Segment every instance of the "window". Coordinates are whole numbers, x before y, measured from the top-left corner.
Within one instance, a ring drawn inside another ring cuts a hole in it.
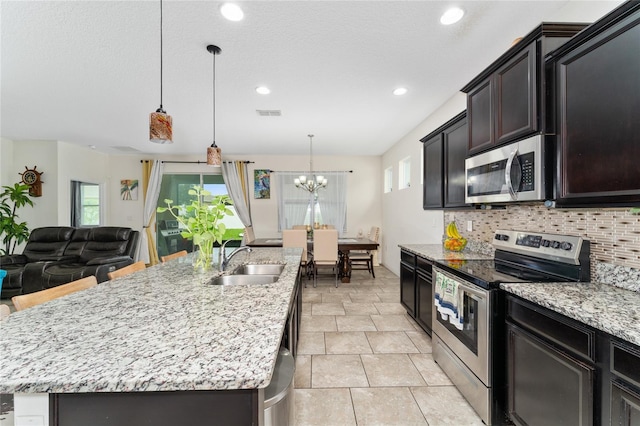
[[[192,197],[188,192],[195,185],[201,186],[213,195],[228,195],[228,191],[221,174],[163,174],[158,202],[158,206],[166,207],[165,199],[173,200],[175,206],[190,204]],[[181,238],[179,224],[169,212],[157,213],[156,219],[157,227],[156,243],[159,257],[183,250],[193,251],[192,241]],[[233,206],[228,207],[235,215],[225,217],[222,222],[226,225],[226,232],[222,240],[234,240],[228,246],[239,245],[242,239],[241,235],[244,231],[244,226],[238,217]]]
[[[100,193],[100,185],[96,184],[77,181],[71,181],[71,226],[78,227],[91,227],[100,226],[101,209],[100,202],[101,198]]]
[[[384,193],[388,193],[392,191],[393,183],[393,172],[392,167],[389,167],[385,169],[384,174]]]
[[[348,172],[324,172],[323,174],[328,181],[327,187],[320,190],[316,193],[312,193],[294,186],[294,180],[301,172],[283,172],[277,172],[278,198],[278,212],[279,230],[289,229],[296,225],[309,225],[314,223],[332,225],[342,234],[347,228],[347,200],[346,196],[347,186],[346,178]]]
[[[398,170],[399,176],[398,185],[399,189],[405,189],[410,187],[410,157],[407,157],[399,161],[399,172]]]

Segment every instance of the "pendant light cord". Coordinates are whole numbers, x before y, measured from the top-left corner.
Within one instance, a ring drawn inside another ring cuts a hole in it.
[[[212,97],[213,101],[212,108],[212,113],[213,135],[213,140],[212,147],[217,147],[216,142],[216,138],[215,133],[216,129],[215,120],[216,105],[215,90],[216,83],[215,78],[215,73],[216,65],[215,67],[216,57],[216,53],[212,53],[213,59],[213,75],[212,82],[213,80],[212,91]]]
[[[163,110],[163,4],[162,0],[160,0],[160,45],[161,49],[160,56],[160,98],[160,110]]]

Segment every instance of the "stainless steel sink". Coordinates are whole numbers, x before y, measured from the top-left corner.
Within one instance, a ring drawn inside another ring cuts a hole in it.
[[[232,275],[224,275],[213,278],[210,282],[211,285],[260,285],[274,283],[279,279],[279,275],[269,274],[261,274],[259,275],[255,274],[251,275],[245,274],[243,275],[236,274]]]
[[[280,275],[282,272],[285,266],[284,264],[246,264],[241,266],[240,266],[234,270],[233,274],[244,275]]]

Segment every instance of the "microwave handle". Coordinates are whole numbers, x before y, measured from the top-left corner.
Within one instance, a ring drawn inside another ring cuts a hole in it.
[[[516,166],[519,170],[521,167],[520,162],[518,158],[518,149],[516,149],[511,152],[508,158],[505,170],[505,180],[512,200],[517,200],[517,194],[514,188],[514,183],[511,178],[511,171],[514,166],[514,161]],[[520,187],[520,179],[515,183],[515,187]]]

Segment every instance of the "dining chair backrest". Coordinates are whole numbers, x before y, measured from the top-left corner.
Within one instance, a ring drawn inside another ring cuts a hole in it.
[[[379,241],[380,228],[375,226],[372,226],[368,236],[370,240],[377,242]]]
[[[246,244],[254,241],[255,239],[255,234],[252,226],[249,226],[244,228],[244,244]]]
[[[11,311],[8,305],[3,304],[1,305],[0,306],[0,321],[1,321],[5,319],[9,316]]]
[[[125,276],[137,271],[143,270],[147,267],[143,261],[139,261],[127,266],[108,273],[109,281],[119,277]]]
[[[97,280],[95,276],[89,276],[84,278],[54,287],[32,293],[12,297],[12,301],[17,312],[19,311],[60,297],[86,289],[93,287],[97,285]]]
[[[301,229],[306,231],[307,227],[306,225],[293,225],[292,229]]]
[[[183,250],[178,252],[163,256],[161,258],[162,263],[165,263],[170,260],[178,258],[187,256],[187,251],[185,250]]]
[[[298,229],[287,229],[282,231],[283,241],[283,247],[287,247],[302,248],[303,250],[302,257],[302,261],[305,262],[307,261],[307,234],[306,230]]]
[[[315,262],[332,262],[338,260],[338,233],[336,229],[320,229],[314,230],[313,243],[313,253]]]

